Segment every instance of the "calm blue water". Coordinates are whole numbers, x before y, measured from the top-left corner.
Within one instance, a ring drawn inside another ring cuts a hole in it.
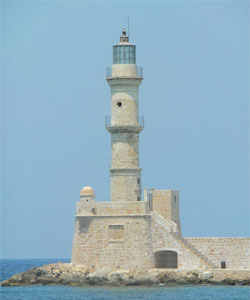
[[[152,300],[192,300],[196,299],[203,300],[250,300],[250,287],[234,286],[191,286],[169,286],[147,287],[92,287],[51,286],[39,286],[17,287],[3,287],[0,289],[1,295],[1,299],[16,300],[41,300],[45,299],[54,300],[115,300],[125,300],[131,299],[135,300],[139,299]],[[65,262],[69,262],[68,259],[61,260],[55,259],[42,259],[38,260],[1,260],[1,281],[19,272],[22,272],[32,267],[60,261]]]

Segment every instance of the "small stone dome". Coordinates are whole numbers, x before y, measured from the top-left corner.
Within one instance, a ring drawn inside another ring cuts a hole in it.
[[[91,187],[87,186],[83,188],[82,188],[80,192],[80,195],[93,196],[94,196],[94,191]]]

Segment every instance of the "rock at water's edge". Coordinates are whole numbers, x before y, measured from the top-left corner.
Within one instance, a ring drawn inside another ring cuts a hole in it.
[[[13,276],[9,279],[1,282],[1,286],[18,286],[39,284],[48,285],[105,285],[120,286],[149,285],[183,284],[207,284],[240,285],[250,285],[250,270],[209,270],[205,271],[195,270],[161,269],[133,270],[127,270],[106,268],[102,268],[97,270],[93,270],[83,265],[75,265],[71,263],[56,263],[33,268]]]

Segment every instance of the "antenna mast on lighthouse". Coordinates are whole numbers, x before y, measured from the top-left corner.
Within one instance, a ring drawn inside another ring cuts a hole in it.
[[[128,41],[129,39],[129,15],[128,17]]]

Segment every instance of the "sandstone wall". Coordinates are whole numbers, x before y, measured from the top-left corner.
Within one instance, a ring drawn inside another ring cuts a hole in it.
[[[142,201],[130,201],[128,206],[128,202],[97,202],[93,201],[91,202],[87,202],[80,200],[81,201],[76,203],[76,214],[77,216],[86,215],[84,216],[91,215],[111,216],[128,215],[142,215],[149,214],[149,207],[148,202]]]
[[[138,133],[128,132],[118,132],[116,133],[112,133],[111,138],[111,145],[112,155],[111,164],[111,168],[123,168],[128,169],[139,168],[139,135]]]
[[[183,269],[206,269],[207,267],[205,263],[196,255],[189,249],[182,244],[181,241],[176,238],[170,233],[153,218],[152,219],[152,229],[153,245],[153,249],[154,253],[158,251],[166,250],[173,251],[177,252],[178,258],[178,268]]]
[[[184,238],[202,253],[219,268],[221,267],[221,261],[226,261],[226,268],[231,269],[250,269],[250,238],[224,238],[216,237],[212,238],[208,237],[196,237],[192,238]]]
[[[181,230],[180,226],[179,211],[179,192],[176,190],[158,190],[152,189],[151,192],[152,210],[156,212],[166,219],[168,221],[174,221],[178,227],[178,231],[180,232]]]
[[[141,187],[140,180],[141,174],[140,176],[141,170],[139,169],[130,170],[122,169],[123,170],[117,169],[110,169],[111,198],[111,202],[127,202],[141,200]]]
[[[139,88],[142,79],[139,80],[133,76],[135,78],[125,79],[118,78],[108,79],[111,90],[111,127],[108,129],[111,133],[111,167],[110,171],[111,181],[111,202],[122,201],[141,201],[141,170],[139,167],[139,132],[143,129],[138,127],[138,96]],[[136,65],[131,66],[129,65],[120,65],[112,67],[112,75],[115,76],[122,77],[126,74],[132,74],[136,75]]]
[[[129,80],[125,79],[120,79],[108,80],[108,84],[110,85],[111,91],[111,124],[116,126],[123,125],[129,125],[138,126],[138,115],[139,93],[139,87],[141,83],[141,80],[135,79],[130,78]],[[116,72],[116,76],[118,76],[118,72]],[[122,75],[124,70],[123,69],[121,75]],[[136,71],[136,66],[134,66],[134,67]],[[121,103],[118,105],[119,101]]]
[[[102,216],[76,217],[72,256],[72,262],[76,264],[83,264],[89,266],[93,266],[96,268],[101,268],[105,266],[112,267],[118,267],[128,269],[139,267],[142,268],[149,268],[153,266],[153,257],[150,215],[145,215],[143,216],[130,216],[122,217]]]

